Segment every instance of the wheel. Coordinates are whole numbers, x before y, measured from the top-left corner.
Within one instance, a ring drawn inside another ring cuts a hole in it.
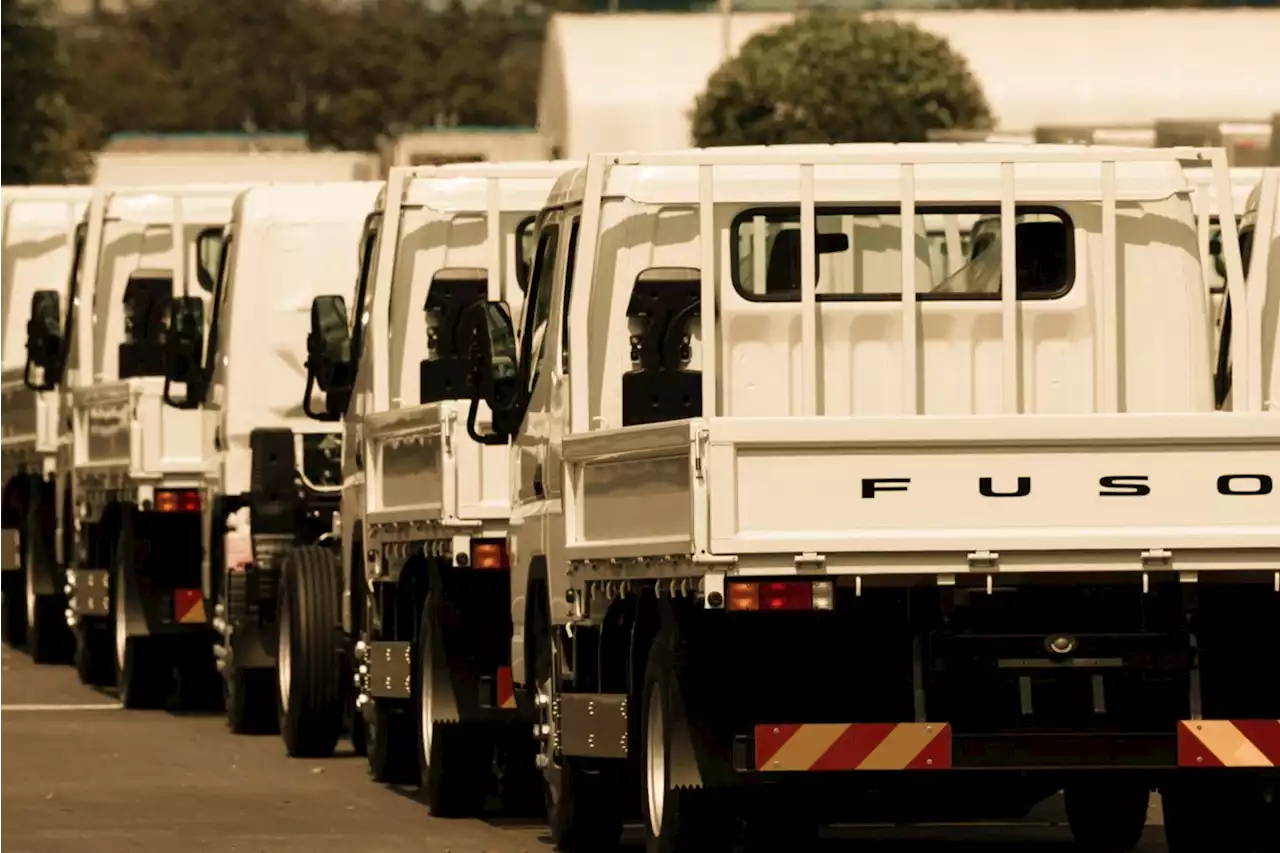
[[[1267,788],[1267,783],[1254,778],[1245,780],[1218,780],[1176,784],[1162,789],[1166,844],[1170,853],[1273,853],[1280,848],[1280,807],[1275,800],[1276,790]]]
[[[225,674],[225,704],[229,728],[235,734],[276,734],[279,730],[276,702],[276,671],[269,668],[231,668]]]
[[[116,685],[120,701],[126,709],[153,709],[165,707],[172,684],[172,666],[158,637],[143,635],[130,636],[128,630],[128,610],[127,563],[132,547],[131,537],[127,531],[117,539],[115,568],[110,603],[113,612],[116,659]]]
[[[34,662],[44,664],[69,663],[74,656],[73,637],[67,624],[65,596],[61,593],[38,594],[36,583],[36,573],[46,570],[45,562],[47,549],[41,549],[39,540],[40,518],[38,502],[28,509],[27,520],[20,538],[23,575],[25,579],[26,622],[26,644]]]
[[[424,602],[416,647],[417,667],[414,699],[417,719],[419,776],[421,780],[421,796],[433,817],[474,817],[483,812],[492,781],[493,738],[490,726],[461,722],[436,722],[434,718],[434,674],[441,667],[448,668],[444,650],[437,636],[436,626],[441,624],[440,611],[442,605],[439,590],[432,590]]]
[[[654,640],[647,663],[641,704],[642,748],[642,816],[648,853],[701,853],[717,849],[729,849],[732,845],[731,827],[714,796],[708,791],[676,788],[672,783],[672,739],[684,716],[677,711],[681,700],[674,632],[665,626]]]
[[[183,709],[191,711],[211,711],[220,712],[224,710],[224,681],[217,669],[212,647],[212,639],[202,633],[171,639],[178,640],[175,644],[179,701]]]
[[[1064,789],[1065,809],[1076,847],[1091,853],[1128,853],[1139,844],[1146,823],[1150,794],[1146,786],[1111,783],[1100,780],[1089,780]]]
[[[289,755],[296,757],[322,757],[332,755],[343,729],[346,667],[341,656],[341,624],[340,613],[342,590],[341,567],[335,554],[327,548],[308,546],[292,549],[285,558],[280,581],[277,662],[277,693],[278,725]]]
[[[623,830],[626,786],[624,770],[588,770],[577,765],[571,757],[548,753],[544,742],[543,796],[551,838],[556,849],[576,853],[592,853],[610,850],[617,846]],[[563,633],[552,628],[546,587],[536,581],[530,584],[528,596],[530,604],[526,625],[526,654],[529,658],[528,668],[536,689],[541,726],[551,725],[549,710],[553,701],[553,673],[555,680],[555,689],[560,690],[558,642]]]
[[[411,703],[384,700],[372,702],[365,715],[367,746],[367,759],[372,777],[375,781],[387,784],[416,785],[420,783],[419,768],[414,744],[417,739],[417,726]]]
[[[87,685],[105,687],[115,685],[116,681],[114,650],[114,633],[110,624],[99,618],[82,618],[78,621],[74,632],[75,640],[74,665],[81,682]]]
[[[3,609],[0,617],[3,621],[3,640],[13,648],[25,648],[27,623],[24,576],[20,569],[11,569],[3,572],[2,588],[3,598]],[[6,531],[6,540],[11,532]],[[6,541],[5,548],[10,544]]]

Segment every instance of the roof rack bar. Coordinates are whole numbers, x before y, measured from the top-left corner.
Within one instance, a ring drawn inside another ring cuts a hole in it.
[[[187,273],[186,254],[186,230],[182,195],[174,195],[171,229],[173,258],[173,284],[180,288],[183,296],[188,295],[189,282]],[[211,316],[207,311],[206,317]]]
[[[490,266],[487,287],[487,299],[495,301],[502,299],[502,288],[505,281],[504,273],[505,257],[500,218],[500,183],[494,175],[487,178],[486,195],[486,251],[490,260]]]
[[[916,274],[915,227],[916,223],[915,200],[915,168],[913,164],[902,164],[900,172],[900,192],[901,200],[900,223],[900,251],[902,292],[901,297],[902,371],[901,384],[903,414],[918,414],[920,405],[920,388],[918,358],[918,320],[916,290]]]
[[[1001,165],[1001,280],[1002,358],[1002,390],[1003,410],[1007,415],[1021,412],[1021,394],[1020,346],[1018,322],[1016,238],[1015,164],[1004,161]]]
[[[1186,160],[1207,163],[1220,148],[1206,147],[1132,148],[1120,146],[1069,146],[1071,150],[1040,151],[1034,146],[1010,146],[1013,150],[991,150],[944,146],[944,150],[922,150],[926,145],[889,150],[860,150],[835,144],[822,151],[809,146],[772,146],[656,152],[633,152],[611,155],[614,164],[646,166],[714,164],[718,166],[801,165],[889,165],[1037,163],[1097,163],[1104,160],[1115,162],[1164,162]]]
[[[574,269],[567,271],[578,301],[569,303],[569,337],[570,351],[569,370],[577,379],[569,383],[571,434],[585,434],[590,430],[589,361],[589,308],[593,291],[590,285],[596,274],[596,256],[599,243],[601,211],[606,175],[610,165],[607,155],[591,154],[587,161],[578,244]],[[545,334],[550,354],[554,352],[554,341],[564,337],[559,331],[557,317],[565,316],[564,306],[553,302]],[[547,371],[553,376],[561,373],[559,359],[551,359]],[[575,360],[571,355],[575,352],[579,354]],[[566,292],[561,298],[572,295]]]
[[[713,167],[705,164],[699,167],[699,234],[701,262],[700,277],[700,310],[702,412],[704,417],[717,417],[720,413],[718,386],[718,366],[720,362],[717,340],[717,232],[715,224],[714,185]],[[732,238],[727,228],[723,237],[724,243],[719,256],[728,259],[730,255],[728,241]],[[726,262],[726,278],[728,273]]]
[[[800,245],[802,401],[802,415],[815,417],[819,412],[819,386],[817,341],[816,260],[816,249],[817,231],[816,226],[814,174],[812,166],[802,165],[800,169]]]
[[[1099,412],[1114,413],[1121,411],[1121,381],[1118,350],[1120,333],[1119,322],[1119,297],[1117,281],[1118,246],[1116,196],[1116,169],[1114,160],[1103,161],[1101,177],[1102,215],[1101,223],[1103,256],[1100,306],[1102,315],[1101,330],[1102,360],[1100,382],[1101,397]]]

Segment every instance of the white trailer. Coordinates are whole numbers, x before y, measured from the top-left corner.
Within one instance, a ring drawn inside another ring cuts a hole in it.
[[[114,151],[97,154],[93,181],[95,186],[125,186],[150,184],[200,182],[296,182],[368,180],[377,178],[380,167],[377,155],[370,152],[131,152]]]
[[[76,253],[83,242],[76,232],[91,194],[88,187],[39,186],[3,187],[3,231],[0,261],[3,266],[2,324],[3,370],[0,386],[4,416],[0,447],[0,480],[3,484],[3,540],[1,544],[3,575],[3,635],[11,645],[22,646],[31,640],[31,649],[39,661],[50,651],[38,636],[28,637],[29,607],[35,605],[34,587],[27,583],[26,563],[39,560],[40,532],[51,525],[52,496],[51,487],[57,440],[58,395],[43,392],[27,371],[25,344],[32,300],[65,299]]]
[[[213,610],[212,628],[221,638],[213,648],[225,684],[229,727],[236,733],[273,732],[277,725],[276,655],[280,613],[277,596],[280,574],[293,564],[334,563],[341,479],[341,432],[309,418],[294,393],[306,382],[305,341],[312,298],[320,293],[353,292],[360,269],[362,229],[366,229],[381,181],[266,185],[248,189],[237,198],[223,242],[206,334],[204,302],[198,296],[173,299],[165,357],[166,403],[180,410],[202,409],[211,443],[206,444],[200,504],[204,513],[202,594]],[[341,715],[343,708],[336,696],[328,711]]]
[[[308,365],[332,419],[345,413],[341,513],[342,561],[325,572],[299,567],[283,576],[279,661],[283,734],[291,755],[328,753],[337,737],[338,719],[316,710],[317,701],[329,702],[336,672],[330,625],[340,619],[353,657],[347,664],[371,770],[376,781],[419,784],[434,815],[474,814],[495,787],[510,803],[541,791],[533,765],[534,745],[514,706],[508,657],[511,614],[506,546],[511,511],[507,449],[473,441],[478,426],[468,415],[470,365],[462,320],[471,305],[495,299],[518,311],[527,270],[528,239],[554,180],[577,163],[512,162],[392,169],[366,244],[367,259],[348,326],[345,299],[324,296],[315,301]],[[506,769],[494,779],[495,749]]]
[[[995,149],[902,145],[703,150],[599,156],[558,183],[541,227],[580,228],[579,253],[559,249],[554,275],[531,286],[520,338],[498,305],[485,306],[476,400],[491,407],[495,441],[512,444],[512,663],[517,694],[532,695],[554,840],[561,848],[600,849],[616,841],[634,785],[650,851],[724,849],[744,820],[753,839],[788,838],[825,820],[1015,816],[1062,788],[1075,837],[1086,850],[1130,850],[1144,830],[1150,788],[1162,790],[1170,839],[1184,851],[1257,851],[1274,839],[1275,766],[1280,763],[1280,672],[1273,645],[1280,604],[1280,424],[1263,391],[1261,345],[1273,351],[1276,302],[1244,280],[1223,150]],[[1231,397],[1219,412],[1196,216],[1182,161],[1197,158],[1214,169],[1230,299],[1243,318],[1225,347],[1236,367]],[[964,269],[937,282],[915,229],[898,229],[898,240],[861,242],[838,228],[846,215],[882,230],[922,212],[999,215],[995,237]],[[761,254],[752,238],[758,220],[782,226]],[[763,264],[765,291],[750,288]]]
[[[75,283],[63,318],[52,312],[53,341],[32,338],[28,355],[53,350],[60,354],[54,365],[42,364],[46,383],[60,387],[66,419],[59,431],[56,489],[57,529],[43,572],[56,578],[66,566],[65,588],[60,577],[44,594],[51,621],[56,602],[58,620],[74,629],[76,668],[87,683],[116,685],[126,707],[156,706],[168,699],[172,671],[179,671],[184,699],[197,704],[220,704],[222,687],[216,682],[201,586],[200,516],[207,436],[201,413],[172,410],[163,406],[163,344],[168,304],[177,295],[209,300],[213,284],[210,258],[216,259],[234,199],[249,183],[165,185],[96,190],[87,217],[83,280]]]

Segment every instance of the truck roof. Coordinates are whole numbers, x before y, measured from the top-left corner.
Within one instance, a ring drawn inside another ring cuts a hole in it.
[[[704,162],[718,166],[718,197],[723,200],[787,203],[798,197],[799,167],[795,162],[752,163],[742,160],[754,153],[800,158],[812,154],[829,157],[834,153],[876,155],[864,163],[827,164],[815,167],[822,178],[815,187],[815,200],[820,203],[877,203],[900,196],[900,164],[886,161],[884,154],[944,153],[954,149],[958,162],[930,162],[916,166],[916,202],[982,203],[999,199],[1001,182],[999,167],[988,158],[969,158],[970,154],[1029,153],[1032,147],[1021,143],[985,143],[945,142],[721,147],[664,152],[618,153],[606,181],[605,194],[650,203],[694,204],[699,200],[697,165]],[[1135,150],[1128,147],[1042,144],[1034,146],[1035,153],[1074,153],[1080,158],[1075,161],[1018,163],[1019,199],[1024,202],[1101,199],[1102,161],[1107,154]],[[1167,159],[1121,160],[1116,163],[1116,199],[1122,201],[1159,200],[1190,189],[1178,157],[1171,153]],[[553,188],[548,207],[580,201],[585,191],[586,169],[581,168],[561,177]]]
[[[143,223],[167,223],[175,218],[174,198],[180,198],[183,221],[206,219],[209,215],[222,220],[229,219],[233,201],[238,194],[254,186],[254,183],[209,183],[204,184],[175,185],[171,184],[132,187],[110,191],[106,206],[106,219]]]
[[[456,211],[484,211],[488,207],[487,181],[492,178],[502,179],[499,189],[499,206],[505,209],[539,209],[545,205],[547,191],[546,182],[584,165],[582,161],[512,161],[501,163],[452,163],[437,167],[419,167],[406,183],[404,205]],[[385,209],[385,189],[379,195],[374,208],[379,211]]]
[[[250,186],[238,195],[234,205],[233,220],[244,223],[283,221],[298,223],[325,221],[331,218],[334,211],[349,211],[352,206],[369,207],[374,189],[383,185],[382,181],[335,181],[295,184],[275,184]]]

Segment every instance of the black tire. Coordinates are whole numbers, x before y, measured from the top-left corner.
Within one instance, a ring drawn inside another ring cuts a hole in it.
[[[235,668],[225,674],[225,705],[227,714],[228,726],[233,733],[246,735],[275,734],[279,733],[279,719],[277,715],[277,673],[275,669],[262,667],[249,669]]]
[[[202,634],[194,634],[181,638],[181,642],[175,644],[179,701],[183,710],[196,711],[223,712],[224,708],[224,681],[217,669],[212,647],[213,638]]]
[[[573,853],[593,853],[615,849],[622,835],[626,787],[624,770],[587,770],[577,765],[571,757],[561,756],[543,771],[543,797],[551,838],[556,849]],[[550,688],[552,677],[558,678],[549,605],[544,581],[540,584],[535,576],[528,593],[529,607],[525,632],[528,668],[537,690],[544,693]]]
[[[368,753],[367,734],[367,726],[361,713],[358,711],[352,716],[350,737],[353,753],[357,756],[367,758]]]
[[[733,845],[733,827],[726,818],[722,803],[710,791],[674,788],[670,780],[672,734],[686,716],[680,712],[681,695],[679,682],[675,632],[665,625],[654,639],[646,666],[641,704],[641,799],[646,853],[702,853],[720,849],[731,850]]]
[[[1266,801],[1264,783],[1256,780],[1236,784],[1202,780],[1198,782],[1180,784],[1162,789],[1165,835],[1168,853],[1274,853],[1280,849],[1280,804]]]
[[[365,726],[367,741],[367,758],[372,778],[379,783],[398,785],[419,785],[420,779],[415,743],[418,739],[412,703],[383,700],[374,702],[369,708],[365,717]]]
[[[1064,791],[1065,810],[1077,849],[1091,853],[1130,853],[1140,842],[1146,824],[1150,795],[1146,786],[1090,780],[1080,784],[1067,787]]]
[[[105,687],[114,686],[116,682],[114,654],[114,638],[108,622],[99,618],[82,618],[78,622],[74,632],[76,645],[74,655],[74,665],[81,682],[90,686]]]
[[[3,595],[3,609],[0,617],[3,621],[3,641],[15,649],[25,648],[27,627],[25,592],[25,580],[20,568],[3,571],[2,589]]]
[[[332,550],[316,546],[293,548],[284,559],[279,596],[279,642],[277,660],[277,694],[278,726],[289,755],[295,757],[324,757],[332,755],[343,730],[346,693],[344,686],[350,679],[341,651],[341,616],[342,581],[340,560]]]
[[[172,662],[158,638],[148,635],[128,635],[129,567],[133,552],[132,527],[127,519],[114,544],[114,556],[110,597],[116,665],[116,686],[120,701],[126,709],[150,709],[163,708],[174,685]]]
[[[441,625],[440,610],[442,604],[438,590],[432,590],[425,599],[419,624],[414,679],[414,714],[416,718],[417,748],[421,797],[433,816],[454,818],[479,816],[483,811],[494,779],[491,770],[494,745],[494,726],[463,722],[435,722],[431,717],[430,688],[433,670],[449,667],[436,626]]]
[[[41,594],[37,593],[36,572],[50,571],[46,564],[50,557],[53,542],[46,542],[40,531],[42,524],[39,498],[34,498],[28,508],[25,523],[20,537],[22,564],[25,581],[26,609],[26,638],[27,648],[34,662],[40,664],[62,664],[71,662],[74,654],[73,636],[67,623],[65,595],[60,592]]]

